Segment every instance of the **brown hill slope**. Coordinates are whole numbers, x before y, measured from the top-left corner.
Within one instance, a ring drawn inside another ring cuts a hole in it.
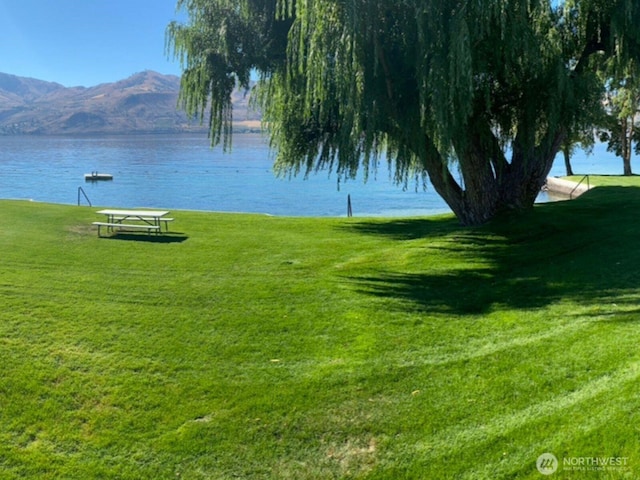
[[[164,75],[150,71],[145,71],[118,82],[101,84],[93,87],[76,87],[68,88],[58,84],[0,73],[0,134],[47,134],[51,135],[72,134],[180,133],[206,130],[195,120],[189,119],[177,106],[180,81],[178,76]],[[234,107],[234,119],[238,121],[236,131],[258,126],[259,114],[249,111],[245,96],[239,93],[233,95]]]

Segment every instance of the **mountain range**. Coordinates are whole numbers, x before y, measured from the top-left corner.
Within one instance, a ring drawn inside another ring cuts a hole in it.
[[[201,125],[198,119],[191,119],[177,106],[180,87],[180,77],[145,70],[128,78],[112,83],[106,83],[91,87],[66,87],[56,83],[0,73],[0,135],[72,135],[206,132],[206,125]],[[259,129],[260,113],[251,110],[248,105],[248,96],[237,90],[232,96],[234,120],[234,132]]]

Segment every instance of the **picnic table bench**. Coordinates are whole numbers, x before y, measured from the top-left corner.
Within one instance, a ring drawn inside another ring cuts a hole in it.
[[[160,227],[156,225],[132,224],[115,223],[103,222],[92,222],[92,224],[98,227],[98,236],[101,236],[101,227],[106,227],[110,230],[116,229],[123,230],[134,230],[139,229],[146,230],[150,234],[152,230],[157,233]]]

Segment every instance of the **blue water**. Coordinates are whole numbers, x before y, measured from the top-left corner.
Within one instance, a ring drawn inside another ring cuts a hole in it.
[[[365,184],[361,177],[338,186],[336,176],[321,172],[308,178],[281,179],[274,176],[272,168],[273,159],[263,136],[256,134],[235,135],[232,153],[225,153],[219,148],[211,149],[205,135],[161,135],[86,137],[0,137],[0,198],[17,198],[64,204],[78,204],[78,187],[83,189],[94,206],[141,207],[236,212],[250,212],[292,216],[346,216],[347,194],[351,196],[354,216],[402,216],[427,215],[450,211],[443,200],[430,188],[416,191],[412,184],[405,191],[389,179],[386,163],[381,165],[375,179],[371,178]],[[572,161],[576,173],[620,174],[622,170],[622,161],[606,151],[604,145],[598,145],[590,157],[578,150]],[[84,174],[93,171],[112,174],[115,180],[106,182],[84,182]],[[550,174],[565,175],[562,159],[559,155]]]

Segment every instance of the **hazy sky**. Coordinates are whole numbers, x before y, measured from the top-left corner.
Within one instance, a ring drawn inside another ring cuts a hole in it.
[[[0,72],[55,82],[68,86],[90,86],[122,79],[144,70],[153,70],[163,73],[180,74],[180,64],[165,54],[165,30],[168,23],[180,17],[176,11],[176,0],[0,0]]]

